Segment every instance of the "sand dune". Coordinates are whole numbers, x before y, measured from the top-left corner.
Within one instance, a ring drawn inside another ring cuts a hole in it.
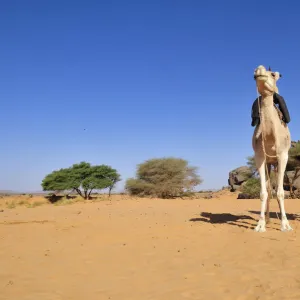
[[[272,213],[272,222],[267,227],[267,232],[262,234],[252,231],[257,222],[260,205],[259,200],[236,200],[236,195],[226,194],[215,199],[167,200],[134,199],[106,201],[91,203],[77,203],[65,206],[45,205],[33,208],[19,207],[12,209],[5,208],[0,214],[0,280],[1,286],[0,299],[45,300],[109,299],[114,300],[140,300],[153,299],[157,300],[202,299],[264,299],[300,299],[300,241],[297,236],[300,222],[300,200],[286,200],[286,209],[294,231],[287,233],[280,232],[280,223],[275,213]],[[275,199],[271,205],[272,212],[279,211]]]

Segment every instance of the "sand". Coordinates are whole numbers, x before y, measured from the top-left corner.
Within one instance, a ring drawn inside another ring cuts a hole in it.
[[[280,223],[274,212],[266,233],[257,233],[252,230],[257,222],[260,205],[259,200],[237,200],[236,195],[224,194],[218,198],[208,199],[161,200],[155,199],[134,199],[79,203],[63,206],[44,205],[32,208],[21,206],[11,209],[5,208],[0,214],[0,299],[45,300],[109,299],[115,300],[219,299],[237,300],[248,299],[300,299],[300,240],[297,235],[300,218],[295,214],[300,213],[300,200],[286,200],[286,209],[294,232],[280,232]],[[271,204],[271,211],[279,211],[275,199]]]

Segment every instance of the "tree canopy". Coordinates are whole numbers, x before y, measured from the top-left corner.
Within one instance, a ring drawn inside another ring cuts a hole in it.
[[[105,165],[99,165],[91,166],[91,164],[86,162],[81,162],[78,164],[74,164],[68,168],[64,168],[56,170],[49,174],[45,176],[41,184],[44,191],[64,191],[68,190],[75,191],[81,196],[85,199],[89,199],[91,194],[93,190],[99,190],[107,188],[111,191],[116,182],[120,181],[120,176],[117,171],[109,166]]]
[[[170,157],[172,158],[160,158],[148,160],[137,166],[137,171],[136,178],[131,178],[126,181],[125,187],[128,192],[133,195],[144,196],[149,196],[165,198],[169,198],[182,195],[184,192],[191,191],[196,186],[203,182],[197,172],[197,168],[192,166],[188,166],[188,162],[183,159]]]

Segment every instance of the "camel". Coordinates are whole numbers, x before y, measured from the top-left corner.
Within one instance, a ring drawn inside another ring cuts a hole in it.
[[[266,232],[266,223],[265,212],[267,216],[267,221],[269,221],[269,205],[270,197],[266,188],[271,186],[269,176],[272,165],[277,167],[277,199],[281,214],[281,231],[287,231],[292,230],[286,215],[284,204],[284,190],[283,185],[284,175],[288,159],[288,155],[291,144],[291,138],[289,129],[286,123],[283,122],[279,116],[279,112],[273,101],[273,94],[279,92],[276,84],[281,75],[277,72],[272,72],[270,68],[267,72],[265,67],[261,65],[254,70],[254,78],[256,82],[258,92],[261,96],[259,98],[260,123],[255,127],[252,141],[252,145],[254,152],[256,166],[260,176],[261,189],[260,193],[261,209],[260,218],[254,231],[261,232]],[[266,180],[266,172],[268,176]]]

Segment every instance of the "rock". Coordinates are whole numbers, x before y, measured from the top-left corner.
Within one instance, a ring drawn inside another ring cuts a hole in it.
[[[229,185],[228,186],[224,186],[223,185],[222,190],[230,190],[231,188],[231,186]]]
[[[242,184],[245,181],[249,178],[251,174],[251,170],[247,167],[240,167],[239,169],[235,170],[234,179],[235,179],[235,183],[238,185]]]
[[[299,175],[297,179],[294,181],[293,186],[293,190],[300,190],[300,172],[298,172]],[[295,174],[295,171],[290,171],[286,172],[286,173],[290,181],[291,183],[293,179]],[[285,190],[289,191],[290,189],[289,184],[286,182],[285,181],[284,188]]]
[[[239,185],[234,185],[236,184],[232,185],[232,189],[231,190],[235,191],[240,189],[242,185],[243,184]]]
[[[250,168],[246,166],[242,166],[231,171],[229,174],[228,184],[230,185],[231,189],[231,191],[235,191],[240,189],[241,185],[251,177],[252,173]]]
[[[252,199],[252,198],[249,194],[243,193],[239,193],[237,199]]]
[[[296,141],[291,141],[291,148],[297,147],[296,146],[299,142],[300,144],[300,140]]]

